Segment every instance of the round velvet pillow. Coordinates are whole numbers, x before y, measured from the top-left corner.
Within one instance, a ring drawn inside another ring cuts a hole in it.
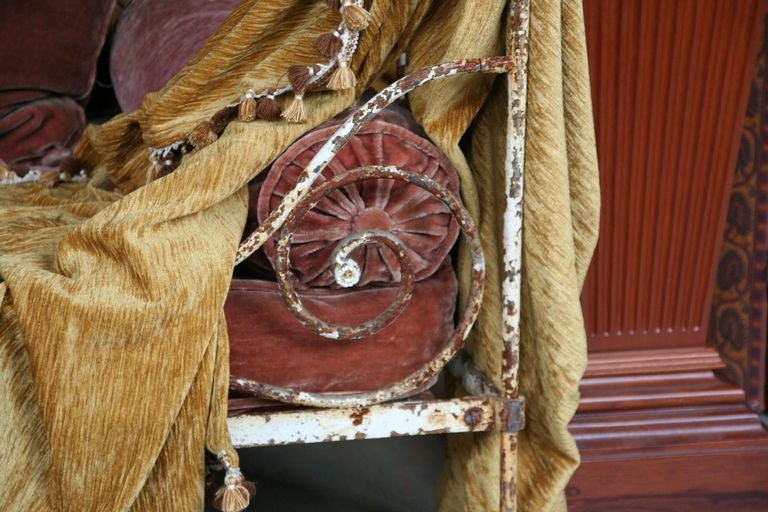
[[[291,253],[291,266],[300,284],[314,287],[336,286],[330,267],[330,257],[338,242],[354,232],[375,228],[386,230],[400,238],[407,247],[416,280],[431,276],[445,259],[458,235],[458,225],[445,206],[424,189],[399,181],[376,179],[355,183],[333,193],[319,202],[317,206],[305,216],[295,231]],[[372,121],[341,149],[316,181],[315,187],[330,177],[358,167],[372,165],[394,165],[414,173],[430,177],[458,195],[458,178],[455,168],[433,144],[400,125],[408,125],[408,119],[390,115],[385,118]],[[275,161],[258,193],[257,216],[260,224],[293,187],[305,166],[337,129],[337,124],[314,130],[295,143]],[[352,253],[362,272],[358,286],[374,283],[391,283],[400,281],[400,270],[395,255],[386,248],[367,246]],[[263,246],[267,257],[274,266],[276,235]]]

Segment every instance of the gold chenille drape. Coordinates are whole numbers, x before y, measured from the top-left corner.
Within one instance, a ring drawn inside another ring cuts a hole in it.
[[[163,90],[148,96],[140,109],[87,130],[75,153],[93,169],[91,182],[44,190],[32,184],[0,187],[0,293],[0,437],[0,511],[202,511],[204,450],[230,449],[225,420],[228,373],[228,342],[222,309],[247,208],[246,184],[301,134],[352,104],[361,90],[384,72],[405,49],[412,68],[454,59],[503,54],[506,0],[374,0],[368,3],[374,21],[363,34],[352,67],[359,77],[357,91],[312,93],[305,98],[310,118],[304,125],[281,122],[232,123],[218,141],[185,157],[177,171],[144,187],[149,147],[160,147],[178,139],[248,87],[271,87],[289,65],[317,62],[311,40],[335,27],[339,16],[318,0],[244,0],[187,66]],[[564,510],[563,488],[578,462],[578,452],[565,428],[578,403],[578,382],[587,359],[578,295],[596,238],[599,196],[581,4],[578,0],[532,0],[526,165],[521,386],[527,401],[527,426],[520,438],[518,500],[521,511]],[[430,137],[459,168],[464,201],[480,225],[488,266],[485,307],[468,345],[481,365],[497,380],[500,373],[500,253],[506,96],[504,77],[472,75],[448,79],[424,87],[410,96],[410,106]],[[499,495],[499,433],[452,437],[449,463],[441,487],[441,511],[496,511]],[[471,129],[471,144],[459,146],[459,140]]]

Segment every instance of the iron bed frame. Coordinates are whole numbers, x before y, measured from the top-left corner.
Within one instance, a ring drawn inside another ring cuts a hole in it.
[[[289,308],[304,325],[333,342],[352,342],[391,323],[408,302],[413,288],[413,278],[404,245],[392,234],[378,230],[356,233],[341,242],[334,253],[331,265],[339,285],[354,286],[360,272],[350,255],[354,248],[371,243],[388,246],[398,257],[402,272],[401,288],[392,304],[378,317],[360,326],[344,327],[328,324],[306,311],[291,285],[289,249],[293,230],[302,215],[333,190],[360,179],[381,178],[402,180],[426,189],[447,206],[458,220],[473,259],[472,284],[462,317],[446,347],[436,359],[406,379],[386,388],[367,393],[333,394],[309,393],[234,379],[232,387],[300,407],[247,413],[227,419],[232,439],[236,448],[436,434],[498,431],[501,437],[500,512],[516,511],[517,433],[524,428],[524,399],[520,396],[518,383],[523,191],[530,0],[517,0],[512,3],[507,17],[506,56],[464,60],[425,68],[395,82],[368,101],[340,127],[306,167],[297,184],[265,222],[240,246],[236,262],[242,261],[280,228],[276,266],[279,286]],[[483,289],[484,267],[482,249],[473,221],[456,197],[433,181],[391,166],[369,167],[349,171],[312,189],[313,182],[339,149],[373,116],[408,92],[431,81],[463,73],[507,73],[508,109],[505,168],[506,204],[503,220],[502,330],[499,334],[502,365],[500,389],[484,375],[461,349],[479,311]],[[425,394],[401,398],[433,379],[444,367],[463,384],[469,396],[439,400]]]

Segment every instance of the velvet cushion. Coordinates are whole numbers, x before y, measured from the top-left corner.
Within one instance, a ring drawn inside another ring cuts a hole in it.
[[[48,156],[72,145],[79,137],[85,125],[85,117],[82,108],[77,102],[87,97],[94,83],[98,56],[102,48],[115,0],[64,0],[53,2],[46,0],[25,0],[21,1],[0,1],[0,150],[0,159],[27,164],[52,163]]]
[[[353,232],[374,228],[386,230],[400,238],[408,248],[416,278],[423,279],[433,274],[442,263],[456,240],[459,226],[445,206],[422,188],[399,181],[380,179],[355,183],[333,193],[319,202],[304,218],[295,231],[291,253],[291,264],[298,281],[307,286],[336,286],[330,267],[330,257],[338,242]],[[458,178],[455,168],[437,148],[417,133],[408,114],[396,109],[383,118],[370,122],[333,159],[315,184],[320,184],[327,178],[361,166],[385,164],[392,165],[432,178],[458,194]],[[262,185],[257,189],[256,216],[260,224],[294,186],[300,173],[319,149],[334,133],[340,120],[337,120],[309,133],[293,145],[275,161]],[[358,286],[374,283],[391,283],[400,281],[400,270],[394,254],[387,249],[369,246],[357,249],[353,257],[360,265],[362,273]],[[276,236],[263,246],[267,258],[274,264]]]
[[[457,288],[456,278],[450,265],[445,265],[434,276],[416,284],[413,297],[402,314],[394,323],[370,337],[350,342],[332,341],[315,334],[300,324],[287,309],[275,283],[255,280],[233,280],[225,306],[225,312],[230,338],[230,373],[233,379],[242,378],[262,383],[312,392],[351,392],[376,390],[404,378],[434,358],[446,344],[452,331]],[[299,294],[308,309],[322,319],[342,325],[352,325],[368,320],[385,310],[396,291],[396,287],[367,287],[349,290],[313,289]]]
[[[0,61],[2,65],[0,76],[0,90],[23,89],[38,89],[76,98],[83,98],[90,92],[95,76],[96,62],[105,38],[115,0],[34,0],[12,1],[0,1],[0,37],[4,43],[0,45]]]
[[[240,0],[132,0],[122,12],[114,34],[111,55],[111,73],[115,94],[123,111],[133,111],[140,105],[146,93],[159,90],[183,67],[238,4]]]
[[[52,95],[38,91],[1,91],[0,96],[0,158],[8,162],[26,165],[56,165],[61,158],[69,153],[67,149],[75,143],[80,136],[85,125],[85,116],[82,107],[71,98]]]

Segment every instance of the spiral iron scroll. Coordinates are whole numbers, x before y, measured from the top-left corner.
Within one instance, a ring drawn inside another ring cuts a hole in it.
[[[333,191],[355,181],[367,179],[396,179],[421,187],[446,205],[458,222],[470,251],[473,264],[470,289],[461,319],[439,354],[424,366],[407,377],[387,387],[368,392],[334,393],[312,393],[236,378],[229,383],[232,389],[287,403],[318,407],[354,407],[374,404],[406,396],[428,384],[453,357],[462,346],[478,315],[483,295],[485,268],[483,254],[476,227],[469,214],[456,196],[432,179],[391,166],[362,167],[340,174],[311,191],[311,186],[336,153],[376,114],[408,92],[433,80],[464,73],[506,73],[512,70],[515,61],[510,56],[470,59],[424,68],[399,80],[376,95],[345,121],[313,158],[299,177],[295,187],[261,225],[239,247],[235,262],[241,262],[262,245],[282,226],[277,249],[277,266],[278,284],[288,307],[301,323],[326,338],[337,340],[356,340],[373,333],[392,323],[404,309],[413,293],[414,279],[404,244],[393,234],[377,229],[353,234],[341,241],[334,252],[331,264],[338,283],[344,286],[354,286],[359,270],[349,256],[354,248],[370,243],[385,245],[395,253],[401,267],[401,286],[394,300],[386,310],[374,319],[357,326],[336,326],[317,318],[304,308],[290,281],[290,245],[293,232],[301,218],[324,197]]]
[[[393,166],[367,166],[345,172],[325,182],[314,190],[292,213],[281,230],[276,253],[276,268],[279,287],[288,307],[301,323],[321,336],[336,340],[356,340],[375,333],[393,322],[405,308],[412,295],[414,284],[414,278],[405,244],[393,234],[377,229],[358,232],[347,237],[338,244],[331,258],[331,266],[337,281],[342,286],[354,286],[359,278],[359,268],[349,255],[356,248],[369,243],[384,245],[393,251],[399,262],[402,276],[398,293],[387,309],[375,318],[357,326],[337,326],[320,320],[304,307],[294,288],[290,278],[290,246],[294,232],[302,217],[322,199],[334,191],[352,183],[368,179],[387,179],[398,180],[421,187],[443,203],[457,220],[469,246],[474,268],[482,270],[473,283],[482,283],[484,264],[482,250],[473,221],[459,199],[446,188],[426,176],[414,174]],[[470,327],[475,318],[467,319]]]

